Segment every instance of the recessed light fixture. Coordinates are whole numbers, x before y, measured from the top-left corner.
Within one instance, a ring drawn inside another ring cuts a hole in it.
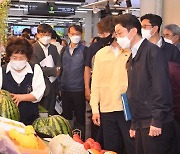
[[[46,3],[48,2],[44,0],[40,1],[42,0],[19,0],[19,2],[29,2],[42,3]]]

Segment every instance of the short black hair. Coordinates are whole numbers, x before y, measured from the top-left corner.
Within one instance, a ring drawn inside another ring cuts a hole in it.
[[[22,34],[27,33],[25,34],[30,34],[31,36],[31,29],[27,28],[25,28],[22,30]]]
[[[145,19],[148,19],[151,25],[154,26],[158,26],[158,33],[159,33],[162,22],[162,18],[158,15],[154,14],[146,14],[144,15],[140,18],[141,22]]]
[[[53,39],[57,39],[57,34],[55,30],[53,30],[52,33],[51,38]]]
[[[139,20],[138,21],[137,17],[131,14],[121,14],[123,15],[116,16],[114,19],[114,21],[115,25],[120,24],[128,30],[128,33],[132,28],[136,28],[137,30],[137,34],[141,36],[142,35],[141,32],[141,24]]]
[[[26,33],[22,33],[21,37],[23,37],[29,40],[30,40],[30,36]]]
[[[62,41],[60,37],[54,29],[52,32],[52,34],[51,38],[54,39],[61,44]]]
[[[32,56],[33,52],[33,48],[31,44],[26,38],[20,37],[13,37],[9,39],[6,47],[6,56],[8,60],[9,60],[12,54],[14,53],[17,54],[15,53],[25,54],[28,60],[30,60]]]
[[[40,24],[37,29],[37,33],[47,33],[47,32],[52,34],[53,29],[52,28],[50,25],[46,24]]]
[[[58,34],[57,37],[56,41],[60,43],[61,45],[62,41],[62,40]]]
[[[68,33],[69,33],[71,28],[73,27],[74,29],[82,34],[83,31],[81,26],[73,24],[71,25],[70,25],[68,29]]]

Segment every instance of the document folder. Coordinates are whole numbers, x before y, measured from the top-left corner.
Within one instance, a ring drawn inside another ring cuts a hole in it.
[[[124,93],[120,95],[122,96],[121,97],[124,111],[125,120],[127,121],[131,120],[131,115],[128,103],[127,95],[128,94]]]

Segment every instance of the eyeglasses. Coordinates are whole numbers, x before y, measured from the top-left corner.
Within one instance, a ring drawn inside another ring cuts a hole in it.
[[[173,34],[171,35],[172,34],[163,34],[163,37],[166,38],[171,38],[176,35]]]

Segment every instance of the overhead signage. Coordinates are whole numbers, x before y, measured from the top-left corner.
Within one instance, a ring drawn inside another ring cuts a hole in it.
[[[33,15],[39,15],[54,16],[67,16],[74,15],[75,13],[75,7],[74,7],[71,5],[59,5],[51,4],[47,3],[47,4],[30,3],[28,6],[28,14]]]

